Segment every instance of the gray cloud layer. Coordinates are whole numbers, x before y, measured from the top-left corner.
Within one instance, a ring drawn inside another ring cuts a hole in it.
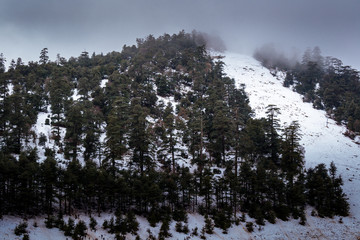
[[[285,48],[297,47],[302,50],[307,47],[320,46],[323,51],[324,55],[331,55],[342,59],[345,63],[360,69],[360,13],[360,0],[346,0],[342,1],[332,0],[228,0],[185,0],[181,1],[169,0],[33,0],[3,0],[0,7],[0,50],[9,61],[20,56],[25,60],[38,60],[39,51],[44,47],[49,47],[50,58],[54,59],[57,52],[66,57],[77,56],[84,50],[91,52],[108,52],[114,50],[120,51],[124,44],[134,44],[136,38],[143,37],[149,34],[160,35],[164,33],[175,33],[183,29],[190,31],[194,29],[212,34],[219,34],[224,40],[230,50],[250,53],[256,47],[264,43],[273,42]]]

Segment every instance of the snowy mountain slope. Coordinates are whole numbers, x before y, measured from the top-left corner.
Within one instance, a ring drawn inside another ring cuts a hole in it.
[[[235,79],[237,86],[244,84],[246,85],[245,89],[248,94],[250,102],[250,106],[254,109],[256,117],[265,117],[266,105],[273,104],[280,108],[281,113],[278,117],[282,125],[288,124],[292,121],[298,121],[300,125],[302,136],[301,144],[305,147],[305,163],[307,168],[312,167],[320,163],[325,163],[328,167],[332,160],[336,165],[338,169],[338,173],[342,175],[344,182],[344,191],[349,198],[350,208],[350,217],[344,220],[344,224],[339,226],[339,231],[349,231],[354,230],[353,234],[360,232],[354,226],[359,226],[360,222],[360,206],[359,202],[360,198],[360,146],[342,134],[346,131],[345,127],[337,125],[333,120],[327,118],[324,111],[314,109],[310,103],[303,103],[302,96],[288,88],[282,86],[283,80],[285,76],[281,73],[273,74],[267,69],[261,66],[259,62],[250,57],[242,55],[227,53],[223,60],[226,65],[224,69],[228,76]],[[323,232],[330,232],[335,227],[331,224],[322,227]],[[329,223],[334,220],[329,219],[325,219],[324,224],[327,220]]]
[[[299,225],[299,220],[294,219],[286,222],[277,219],[276,225],[268,223],[260,228],[255,224],[255,232],[249,233],[246,229],[245,222],[238,226],[234,225],[229,229],[227,234],[222,233],[221,229],[216,228],[214,235],[207,235],[207,239],[355,239],[360,236],[360,207],[358,202],[360,198],[359,184],[360,180],[360,147],[342,134],[345,129],[326,117],[324,112],[313,109],[311,104],[302,102],[302,96],[282,86],[284,75],[280,73],[274,76],[269,70],[261,66],[259,62],[250,57],[227,52],[223,60],[226,65],[224,70],[227,75],[234,78],[238,87],[242,84],[246,85],[245,90],[249,96],[251,106],[254,110],[257,118],[265,116],[266,106],[273,103],[280,108],[281,113],[278,117],[283,125],[295,120],[299,122],[302,132],[302,144],[305,149],[306,168],[322,163],[329,165],[333,160],[344,180],[344,191],[348,195],[351,208],[349,217],[343,219],[343,223],[339,223],[340,218],[336,217],[332,219],[327,218],[311,217],[311,208],[306,209],[307,221],[306,226]],[[28,221],[30,233],[30,239],[64,239],[63,233],[56,229],[46,229],[42,217],[38,217]],[[5,217],[0,223],[0,239],[16,239],[13,230],[18,223],[22,221],[19,217]],[[110,219],[112,215],[103,213],[100,218],[95,216],[98,223],[98,232],[88,232],[90,239],[113,239],[114,235],[109,234],[100,227],[105,219]],[[140,227],[138,233],[142,240],[148,237],[147,229],[150,229],[154,236],[158,235],[160,228],[160,224],[153,228],[149,224],[144,217],[137,217]],[[43,124],[50,113],[40,113],[35,131],[49,136],[51,131],[50,126]],[[188,226],[191,232],[197,226],[199,234],[204,222],[204,218],[198,214],[189,214]],[[175,232],[175,221],[170,224],[172,239],[186,239],[189,235]],[[175,106],[174,98],[160,98],[166,105],[169,101]],[[53,148],[53,141],[49,139],[45,146]],[[89,217],[84,215],[79,217],[89,224]],[[100,86],[105,87],[107,81],[103,79]],[[38,223],[39,227],[32,227],[34,220]],[[132,235],[128,234],[126,239],[135,239]],[[79,94],[75,92],[72,98],[77,98]],[[42,149],[39,154],[42,159],[44,154]],[[193,236],[189,239],[200,239],[200,237]],[[247,221],[255,221],[247,217]],[[56,156],[61,159],[61,155]]]

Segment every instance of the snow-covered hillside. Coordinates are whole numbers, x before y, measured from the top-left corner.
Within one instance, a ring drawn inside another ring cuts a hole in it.
[[[230,77],[234,78],[238,87],[242,84],[246,85],[245,89],[249,97],[251,106],[255,112],[255,117],[265,117],[266,105],[273,104],[280,108],[281,113],[278,117],[283,125],[289,124],[293,121],[298,121],[301,127],[302,137],[301,142],[305,149],[306,168],[313,167],[320,163],[324,163],[328,166],[333,160],[338,168],[338,173],[342,175],[344,182],[344,192],[348,195],[350,204],[350,216],[342,219],[342,224],[339,217],[331,219],[327,218],[311,217],[311,207],[306,210],[307,224],[303,226],[299,224],[299,220],[292,219],[286,222],[277,219],[276,225],[268,223],[260,228],[256,225],[253,233],[246,232],[245,222],[237,226],[233,225],[225,235],[221,230],[216,228],[214,235],[207,235],[207,239],[357,239],[360,235],[360,170],[360,146],[343,135],[346,129],[338,125],[332,120],[327,118],[324,111],[314,110],[311,103],[304,103],[301,96],[290,89],[282,86],[284,73],[272,73],[253,58],[248,56],[230,53],[226,53],[222,60],[225,64],[225,73]],[[30,239],[64,239],[63,233],[56,229],[45,229],[43,219],[39,218],[28,220]],[[0,239],[16,239],[13,230],[18,223],[23,221],[19,218],[5,216],[0,223]],[[149,236],[147,229],[155,236],[159,234],[160,224],[153,229],[144,217],[137,217],[140,227],[138,232],[141,239],[145,239]],[[90,239],[112,239],[114,235],[110,235],[100,228],[105,219],[110,219],[111,214],[102,214],[101,217],[95,217],[98,223],[99,231],[89,233]],[[204,218],[197,214],[189,214],[188,224],[190,232],[196,227],[200,230],[204,224]],[[189,235],[175,232],[175,221],[170,226],[172,233],[172,239],[186,239]],[[36,132],[50,133],[49,126],[39,124]],[[48,115],[44,113],[38,121],[44,122]],[[80,216],[85,222],[89,222],[89,216]],[[158,99],[166,102],[173,102],[173,99]],[[128,234],[126,239],[134,239],[133,235]],[[104,79],[101,83],[102,88],[107,84]],[[40,227],[32,227],[35,220]],[[191,236],[190,239],[200,239],[199,236]],[[255,222],[252,218],[246,220]]]
[[[307,168],[312,167],[320,163],[325,163],[328,167],[332,160],[336,165],[338,169],[338,173],[342,175],[344,182],[344,190],[349,198],[350,206],[350,216],[344,220],[344,224],[338,224],[334,219],[321,219],[321,221],[308,217],[310,225],[308,231],[320,231],[326,236],[333,239],[350,239],[356,235],[360,237],[360,206],[359,202],[360,198],[360,146],[342,134],[346,131],[345,127],[337,125],[333,120],[327,118],[324,111],[317,110],[313,108],[311,103],[306,103],[302,101],[302,96],[288,88],[284,88],[282,85],[285,75],[280,72],[276,74],[261,66],[260,63],[251,57],[237,54],[227,53],[223,60],[226,64],[225,71],[229,76],[235,79],[237,86],[244,83],[250,100],[250,105],[255,112],[255,117],[265,117],[266,105],[273,104],[280,108],[281,113],[278,117],[283,125],[291,123],[291,121],[298,121],[301,127],[302,137],[301,142],[305,149],[305,159]],[[339,238],[331,238],[333,230],[339,233]],[[277,231],[283,231],[280,227]]]

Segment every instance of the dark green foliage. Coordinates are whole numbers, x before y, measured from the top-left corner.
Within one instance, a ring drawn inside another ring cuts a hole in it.
[[[290,211],[288,207],[285,205],[279,205],[275,210],[277,218],[278,218],[284,221],[287,221],[290,215]]]
[[[246,222],[246,227],[247,229],[250,233],[253,232],[254,228],[253,227],[253,223],[251,222]]]
[[[79,146],[82,141],[81,136],[83,133],[83,118],[82,114],[83,110],[82,106],[78,103],[72,103],[74,104],[70,105],[66,115],[66,119],[65,123],[66,127],[66,132],[64,140],[65,140],[65,158],[75,160],[77,159],[77,154]]]
[[[157,211],[151,211],[148,216],[147,219],[151,227],[155,227],[158,222],[160,222],[161,218],[160,214],[157,213]]]
[[[59,213],[55,222],[55,226],[60,229],[60,230],[65,231],[65,229],[66,225],[64,219],[63,221],[63,217],[62,214]]]
[[[175,221],[185,221],[183,222],[187,221],[187,213],[185,209],[184,208],[180,208],[178,209],[174,209],[173,214],[173,216],[172,216]]]
[[[128,126],[129,102],[124,98],[118,98],[113,102],[112,109],[108,115],[107,136],[107,140],[106,144],[109,150],[107,155],[111,162],[111,168],[114,170],[116,167],[116,160],[120,160],[125,152],[128,150],[126,148],[127,140],[125,136],[128,130]]]
[[[15,227],[14,232],[15,235],[18,236],[23,235],[21,234],[26,234],[27,232],[26,228],[27,228],[28,226],[27,222],[23,222],[21,223]]]
[[[92,231],[96,231],[97,221],[92,217],[90,217],[90,220],[89,227]]]
[[[44,146],[47,140],[47,138],[45,134],[41,133],[39,139],[39,144],[40,146]]]
[[[47,63],[49,59],[48,54],[48,48],[44,48],[41,50],[40,57],[40,61],[38,61],[42,64],[46,64]]]
[[[231,227],[231,217],[223,210],[219,210],[221,211],[217,211],[214,217],[214,221],[215,227],[217,227],[223,229],[225,231],[229,228]]]
[[[192,230],[191,235],[194,236],[198,236],[198,228],[196,227],[193,229]]]
[[[214,224],[211,218],[209,218],[206,214],[205,218],[205,222],[204,229],[205,233],[209,234],[213,234],[214,228]]]
[[[162,223],[162,225],[161,225],[158,239],[163,239],[171,237],[172,235],[173,234],[169,233],[170,228],[169,223],[170,225],[170,222],[168,218],[165,218]]]
[[[72,234],[73,239],[81,239],[81,238],[86,236],[86,232],[87,228],[85,222],[81,220],[79,220],[74,229],[73,236]]]
[[[182,232],[183,225],[182,222],[177,222],[175,226],[176,233],[177,232]]]
[[[49,215],[46,219],[45,217],[45,224],[46,228],[50,228],[49,229],[53,228],[56,224],[56,220],[55,216],[50,215],[50,217]]]
[[[118,234],[125,235],[128,233],[132,233],[130,234],[136,235],[137,232],[139,228],[139,224],[136,219],[135,214],[131,211],[127,212],[126,215],[123,215],[120,210],[117,210],[115,216],[116,214],[116,218],[112,217],[109,221],[105,220],[103,224],[103,229],[107,230],[108,232],[114,234],[112,233]]]
[[[126,231],[134,235],[136,234],[139,228],[139,224],[136,219],[135,215],[133,211],[129,211],[126,215],[126,218],[125,218],[127,230]]]
[[[149,149],[150,139],[149,133],[147,129],[146,109],[140,105],[137,101],[134,101],[131,106],[132,110],[130,118],[131,125],[129,126],[130,130],[130,136],[129,143],[130,149],[132,149],[134,154],[133,155],[133,161],[138,167],[140,173],[143,174],[145,167],[149,170],[152,164],[152,159],[150,155]]]
[[[256,221],[257,224],[260,225],[265,225],[264,219],[264,215],[261,208],[258,206],[256,206],[252,217],[254,217]]]
[[[298,222],[302,225],[305,225],[306,223],[306,216],[304,212],[302,214],[301,212],[300,218],[300,222]]]
[[[75,224],[74,220],[71,217],[68,219],[68,223],[64,225],[64,235],[67,236],[73,236],[74,232]]]
[[[188,224],[184,224],[182,230],[182,231],[184,234],[188,234],[189,233],[189,229]]]
[[[336,176],[336,168],[333,162],[332,162],[329,169],[326,169],[325,164],[319,164],[313,170],[312,168],[308,170],[307,179],[306,186],[307,184],[308,191],[307,193],[309,204],[315,206],[319,216],[331,217],[334,215],[347,216],[349,213],[349,204],[347,203],[347,199],[341,188],[342,183],[343,184],[341,176]]]
[[[244,213],[243,212],[240,218],[240,220],[241,222],[245,222],[246,221],[246,217]]]
[[[274,224],[276,221],[276,214],[273,210],[269,210],[266,215],[265,217],[267,221],[268,220],[270,223]]]
[[[189,233],[189,229],[187,224],[183,224],[182,222],[177,222],[175,226],[175,230],[178,232],[182,233],[187,234]]]
[[[104,220],[102,227],[102,228],[106,230],[107,229],[109,228],[109,224],[108,220]]]

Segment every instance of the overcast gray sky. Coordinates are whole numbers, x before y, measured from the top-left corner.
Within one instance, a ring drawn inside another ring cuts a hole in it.
[[[294,47],[302,51],[307,47],[320,46],[324,56],[329,55],[340,58],[344,63],[360,69],[360,1],[356,0],[218,0],[78,0],[1,0],[0,7],[0,53],[4,53],[8,62],[21,56],[25,62],[32,60],[37,61],[41,49],[45,47],[49,49],[50,58],[54,60],[57,53],[67,58],[71,56],[79,56],[82,51],[97,52],[121,51],[123,44],[131,45],[135,43],[136,38],[141,38],[151,34],[158,36],[164,33],[176,33],[183,29],[190,32],[194,29],[212,34],[219,34],[227,45],[228,50],[247,53],[251,53],[254,48],[262,44],[272,42],[287,49]]]

